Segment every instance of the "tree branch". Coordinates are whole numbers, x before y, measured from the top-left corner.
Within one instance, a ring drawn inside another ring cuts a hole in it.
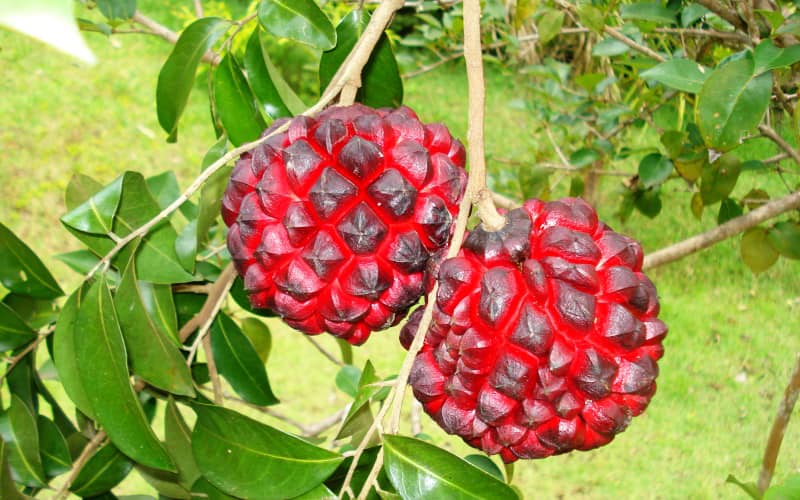
[[[773,476],[778,456],[785,433],[795,405],[800,394],[800,355],[798,355],[794,369],[786,388],[773,423],[764,453],[763,462],[758,482],[758,488],[762,494],[766,491],[769,486]]]
[[[791,210],[800,208],[800,191],[798,191],[779,199],[773,200],[745,214],[705,232],[669,246],[645,256],[643,269],[650,269],[667,264],[704,249],[753,227],[761,223]]]
[[[4,381],[11,371],[16,367],[19,362],[39,346],[49,335],[53,333],[55,327],[50,327],[48,330],[38,335],[38,337],[32,341],[19,353],[8,359],[7,363],[7,367],[4,373],[0,377],[0,385]]]
[[[222,386],[211,346],[210,337],[209,335],[203,335],[202,340],[203,347],[209,372],[209,376],[212,383],[215,404],[221,406],[223,405],[223,397]]]
[[[731,24],[737,29],[747,34],[747,28],[742,20],[735,11],[723,5],[716,0],[697,0],[697,3],[703,6]]]
[[[66,499],[69,495],[69,490],[75,480],[89,459],[107,437],[105,432],[101,430],[87,443],[74,463],[69,475],[66,480],[55,494],[53,500],[59,500]]]
[[[758,128],[762,135],[768,138],[777,144],[782,149],[800,166],[800,153],[785,140],[771,127],[765,124],[760,124]]]
[[[195,13],[197,18],[201,18],[204,17],[203,7],[202,4],[201,0],[194,0],[194,5]]]

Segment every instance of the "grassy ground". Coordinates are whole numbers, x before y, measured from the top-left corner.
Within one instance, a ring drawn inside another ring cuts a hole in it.
[[[744,479],[755,479],[764,441],[791,364],[800,348],[796,319],[800,310],[800,263],[782,260],[766,273],[755,278],[739,261],[737,243],[730,241],[652,273],[662,300],[662,317],[670,326],[657,394],[649,410],[612,444],[600,450],[517,464],[515,483],[532,498],[742,498],[738,490],[723,483],[730,472]],[[78,276],[48,256],[79,247],[59,225],[58,218],[64,211],[62,193],[72,173],[81,172],[107,183],[128,168],[150,174],[175,169],[183,185],[188,185],[213,137],[209,124],[203,85],[197,86],[181,125],[180,142],[168,146],[157,123],[154,104],[156,77],[170,47],[158,38],[118,37],[114,46],[102,37],[88,37],[101,62],[93,69],[80,66],[37,43],[0,30],[0,63],[5,69],[0,84],[0,219],[40,253],[62,283],[75,284]],[[281,410],[305,423],[320,420],[347,402],[332,383],[337,368],[326,362],[304,338],[273,321],[274,348],[268,368],[274,389],[282,401]],[[532,117],[509,106],[514,91],[514,75],[490,73],[487,143],[489,156],[526,160],[539,146],[540,139],[527,132],[535,125]],[[460,66],[452,66],[407,82],[407,101],[426,121],[443,120],[462,138],[466,130],[466,85]],[[651,251],[714,225],[712,213],[699,223],[690,214],[687,193],[667,193],[664,212],[655,222],[635,214],[626,225],[614,219],[615,199],[608,193],[599,204],[601,215],[618,229],[637,237]],[[379,334],[355,354],[357,366],[370,357],[383,375],[395,372],[402,358],[394,331]],[[788,430],[778,467],[777,480],[800,471],[800,423]],[[446,447],[463,454],[469,451],[460,441],[442,434],[425,418],[424,429]],[[143,482],[134,474],[119,490],[126,493],[145,492]],[[756,178],[744,176],[737,189],[744,193],[757,184]],[[330,338],[319,338],[325,347],[336,350]],[[140,2],[144,11],[158,13],[150,3]],[[772,154],[763,143],[753,153]],[[603,193],[613,192],[613,179],[605,184]]]

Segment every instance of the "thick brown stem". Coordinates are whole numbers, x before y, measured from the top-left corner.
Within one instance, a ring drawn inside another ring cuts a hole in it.
[[[794,209],[800,208],[800,191],[798,191],[779,199],[774,200],[743,215],[733,219],[708,231],[674,244],[645,256],[643,268],[650,269],[667,264],[709,247],[717,243],[742,232],[772,218]]]
[[[786,429],[795,405],[800,394],[800,355],[798,355],[794,369],[786,388],[773,423],[764,453],[763,462],[758,482],[758,487],[762,494],[766,491],[769,486],[774,473],[777,460]]]

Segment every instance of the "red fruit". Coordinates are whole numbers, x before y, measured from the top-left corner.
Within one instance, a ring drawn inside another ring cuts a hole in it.
[[[273,136],[256,149],[242,155],[235,167],[222,203],[222,216],[229,228],[228,247],[253,307],[273,309],[290,325],[310,335],[326,331],[357,345],[365,342],[371,331],[384,329],[399,322],[424,291],[424,273],[430,255],[449,242],[451,227],[466,185],[464,147],[440,124],[423,125],[409,108],[374,110],[358,104],[326,109],[316,118],[301,116],[292,119],[286,132]]]
[[[548,203],[532,200],[508,214],[504,229],[489,233],[480,226],[468,236],[459,255],[440,264],[433,321],[411,371],[410,384],[429,415],[449,433],[459,435],[469,444],[491,454],[499,453],[506,463],[521,458],[541,458],[574,450],[588,450],[608,443],[645,409],[656,389],[657,361],[663,354],[662,341],[668,327],[657,318],[659,307],[655,287],[641,271],[643,253],[639,244],[598,221],[595,211],[583,200],[570,198]],[[415,310],[401,333],[401,341],[407,349],[418,329],[422,310]]]

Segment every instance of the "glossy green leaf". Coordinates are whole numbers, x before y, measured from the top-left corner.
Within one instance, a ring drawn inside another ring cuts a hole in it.
[[[262,45],[261,30],[255,30],[248,41],[243,62],[247,75],[248,81],[259,105],[261,112],[272,120],[283,117],[289,117],[293,115],[283,98],[279,85],[283,84],[283,89],[292,92],[272,63],[268,53]]]
[[[175,241],[175,252],[180,263],[187,272],[194,272],[198,248],[197,227],[197,219],[193,219],[179,233]]]
[[[170,398],[167,403],[164,420],[164,426],[165,446],[176,464],[178,471],[178,482],[191,491],[193,485],[201,475],[191,450],[191,432],[182,416],[174,399]]]
[[[34,487],[44,487],[47,481],[39,451],[39,435],[35,416],[23,400],[12,394],[10,407],[0,415],[0,436],[8,445],[8,460],[14,480],[19,483]]]
[[[624,20],[632,20],[647,21],[659,24],[673,24],[677,21],[675,11],[667,7],[664,7],[661,1],[650,1],[648,2],[639,2],[622,5],[620,9],[620,14]]]
[[[129,19],[133,16],[136,10],[136,0],[95,0],[96,6],[105,17],[109,20],[117,20],[121,21]]]
[[[262,362],[265,363],[268,359],[272,345],[272,335],[267,325],[262,321],[256,318],[246,318],[241,321],[241,328],[243,332],[250,341]]]
[[[756,274],[765,271],[777,261],[779,254],[770,243],[765,229],[758,227],[750,229],[743,234],[741,242],[740,251],[742,259],[747,266]]]
[[[734,218],[741,216],[743,212],[742,208],[737,201],[730,198],[725,198],[720,205],[717,220],[717,224],[723,224]]]
[[[711,72],[703,66],[692,60],[680,58],[674,58],[661,63],[639,74],[642,79],[656,81],[668,87],[686,92],[697,94],[701,92],[704,82]]]
[[[236,59],[229,53],[224,57],[214,73],[213,82],[213,92],[216,111],[231,142],[236,146],[256,139],[267,126],[255,104],[255,97]]]
[[[56,321],[59,313],[59,309],[54,301],[49,299],[39,299],[28,296],[15,293],[9,293],[2,299],[2,303],[9,307],[30,327],[36,331]],[[3,326],[0,326],[1,331]]]
[[[275,317],[276,315],[271,309],[257,309],[252,307],[249,300],[248,295],[243,286],[243,280],[241,277],[237,276],[231,288],[230,294],[238,305],[249,312],[264,317]]]
[[[0,222],[0,284],[10,291],[42,299],[52,299],[62,296],[63,292],[53,277],[35,253],[7,227]]]
[[[492,459],[485,455],[479,454],[470,454],[464,457],[464,460],[502,481],[505,481],[502,471]]]
[[[564,11],[556,9],[547,9],[544,13],[538,20],[536,24],[539,37],[539,42],[543,45],[557,37],[563,26],[565,15]]]
[[[186,271],[181,264],[175,250],[176,230],[166,221],[150,231],[146,237],[136,249],[136,264],[139,271],[139,279],[150,282],[167,284],[184,282],[193,280],[193,276]],[[149,190],[143,176],[135,172],[126,172],[122,177],[122,194],[120,204],[114,222],[113,230],[116,235],[122,237],[156,217],[161,210]],[[105,255],[115,244],[110,238],[75,231],[68,227],[72,233],[87,245],[95,253]],[[126,264],[134,247],[129,244],[113,261],[120,269]]]
[[[361,370],[353,365],[346,365],[341,367],[336,376],[335,379],[336,386],[344,393],[352,397],[356,397],[358,389],[358,383],[361,376]]]
[[[138,462],[150,467],[174,471],[174,465],[150,427],[141,405],[130,383],[125,346],[111,295],[105,277],[101,276],[84,295],[74,328],[81,333],[74,338],[79,380],[87,390],[86,394],[97,421],[103,427],[113,443],[124,453]]]
[[[761,42],[754,50],[753,54],[755,67],[754,72],[758,74],[775,69],[790,66],[800,61],[800,45],[792,45],[785,48],[779,48],[775,46],[772,40],[768,39]]]
[[[598,34],[603,31],[605,20],[605,16],[599,8],[589,4],[581,4],[577,6],[577,11],[579,18],[580,24]]]
[[[192,497],[190,489],[181,484],[177,474],[160,470],[148,468],[137,464],[135,467],[140,476],[151,486],[158,492],[160,497],[171,499],[190,500]]]
[[[156,95],[158,119],[161,126],[168,134],[168,141],[173,142],[177,140],[178,123],[188,101],[189,96],[194,84],[197,68],[203,56],[228,29],[232,23],[223,19],[214,17],[210,17],[197,20],[187,27],[181,34],[170,55],[159,73]]]
[[[122,188],[122,177],[118,177],[115,181],[104,187],[81,204],[60,218],[61,222],[68,226],[80,231],[95,234],[107,234],[112,231],[114,218],[120,201]]]
[[[796,260],[800,258],[800,224],[793,221],[784,221],[774,224],[767,232],[769,242],[778,253],[787,258]]]
[[[592,49],[592,55],[595,57],[610,57],[625,54],[631,50],[629,46],[622,42],[616,39],[608,37],[595,44]]]
[[[362,85],[357,94],[356,100],[368,106],[375,107],[397,107],[402,104],[403,96],[403,84],[391,44],[387,36],[383,33],[362,72]],[[320,88],[326,88],[348,55],[369,22],[369,14],[364,10],[356,9],[344,17],[337,27],[337,33],[338,41],[335,48],[324,53],[321,58],[319,70]]]
[[[366,448],[358,461],[350,482],[351,489],[357,493],[361,490],[368,477],[379,452],[381,448],[380,445]],[[337,492],[341,490],[353,460],[352,457],[347,457],[325,481],[325,485],[333,491]],[[384,481],[385,475],[381,473],[378,477],[382,489],[390,489],[391,485],[388,481]],[[370,500],[376,497],[370,494]]]
[[[336,32],[331,22],[313,0],[261,0],[258,9],[259,22],[264,29],[276,36],[291,39],[324,50],[332,49],[337,43]]]
[[[772,77],[770,73],[755,75],[753,57],[747,56],[728,62],[713,70],[706,80],[697,98],[695,117],[705,143],[709,146],[721,151],[727,151],[738,146],[741,137],[757,126],[762,119],[770,101],[772,82]]]
[[[192,493],[197,493],[205,495],[210,500],[236,500],[236,498],[228,495],[205,479],[200,477],[195,483],[191,489]]]
[[[8,457],[9,453],[9,446],[0,438],[0,498],[7,500],[25,500],[26,498],[17,488],[17,486],[13,479]]]
[[[53,335],[53,357],[60,381],[66,393],[79,410],[90,417],[94,415],[87,393],[78,373],[78,363],[75,349],[76,325],[79,308],[82,302],[84,293],[80,287],[68,298],[63,307]]]
[[[773,485],[764,493],[763,500],[792,500],[800,498],[800,474],[793,474],[786,479],[783,483]]]
[[[157,203],[160,209],[163,209],[170,205],[180,196],[181,192],[176,175],[174,171],[168,171],[146,178],[146,184],[148,189]]]
[[[0,303],[0,351],[5,351],[17,348],[35,339],[37,335],[23,320],[13,309],[4,303]]]
[[[177,322],[169,285],[156,285],[138,280],[136,266],[132,259],[125,271],[114,298],[114,302],[131,365],[132,372],[154,386],[171,393],[192,397],[195,393],[190,371],[182,354],[174,332]],[[173,331],[167,331],[164,325],[168,325]]]
[[[81,497],[92,497],[109,491],[127,477],[133,467],[133,462],[116,448],[113,444],[107,443],[100,448],[90,457],[73,482],[70,491]]]
[[[487,499],[517,499],[518,495],[508,485],[473,465],[454,455],[429,443],[413,438],[394,435],[384,435],[384,468],[392,483],[400,495],[405,498]]]
[[[315,488],[301,495],[292,498],[292,500],[330,500],[338,498],[332,491],[323,484],[321,484]]]
[[[637,192],[634,201],[635,206],[641,213],[650,218],[656,217],[662,211],[662,203],[658,189],[649,189],[647,190]]]
[[[659,153],[651,153],[643,158],[639,163],[638,172],[640,182],[646,187],[652,187],[660,184],[667,180],[673,169],[673,164],[668,158]]]
[[[377,375],[373,365],[368,359],[363,370],[355,370],[354,374],[359,376],[356,389],[352,395],[354,399],[337,434],[336,439],[354,436],[355,441],[359,441],[363,434],[372,423],[373,419],[369,403],[383,388],[375,384],[381,380]],[[345,368],[356,368],[346,364],[337,375],[337,386],[344,390],[342,386],[351,382],[345,382],[339,383],[339,376],[343,373]]]
[[[708,206],[722,200],[730,195],[734,188],[741,172],[741,162],[735,154],[731,153],[727,153],[719,158],[713,163],[705,167],[701,175],[701,179],[700,192],[704,205]]]
[[[90,64],[94,64],[96,59],[84,40],[79,30],[74,17],[74,2],[70,0],[27,0],[25,1],[6,1],[0,2],[0,25],[27,35],[45,43],[63,52]]]
[[[65,191],[65,205],[68,211],[72,211],[85,202],[94,195],[103,189],[103,185],[91,177],[80,173],[77,173],[72,175]]]
[[[198,210],[197,225],[197,235],[198,245],[202,247],[208,242],[208,233],[220,214],[221,202],[232,170],[232,166],[225,166],[214,173],[204,185],[201,191]],[[227,137],[223,135],[207,152],[204,157],[201,166],[203,171],[227,153]]]
[[[265,406],[279,403],[271,390],[264,365],[250,340],[242,332],[236,323],[224,313],[220,313],[214,322],[211,332],[211,347],[218,371],[231,385],[235,392],[250,403]]]
[[[600,159],[600,152],[590,148],[581,148],[571,153],[569,159],[570,166],[571,165],[578,168],[582,168],[590,165]]]
[[[705,16],[712,13],[707,8],[697,3],[690,3],[681,9],[680,18],[681,16],[681,26],[685,28],[690,26]]]
[[[342,460],[341,456],[310,444],[294,436],[287,434],[227,409],[210,405],[194,404],[198,418],[192,437],[192,449],[199,468],[205,478],[228,494],[245,498],[277,499],[288,498],[305,493],[318,485],[334,471]]]
[[[37,427],[39,435],[41,460],[45,474],[49,477],[54,477],[67,472],[71,469],[72,461],[66,440],[59,429],[53,421],[41,415],[37,416]]]
[[[88,250],[82,249],[83,250],[78,250],[54,255],[54,258],[62,262],[74,271],[82,275],[86,274],[97,265],[100,259],[92,252]]]

